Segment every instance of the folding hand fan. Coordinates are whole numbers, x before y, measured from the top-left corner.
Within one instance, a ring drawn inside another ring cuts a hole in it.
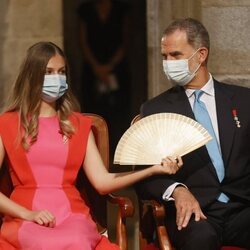
[[[170,156],[182,156],[206,144],[212,138],[205,128],[193,119],[179,114],[171,113],[158,113],[146,117],[133,124],[123,135],[117,145],[114,158],[114,164],[127,165],[147,165],[160,164],[163,157]]]

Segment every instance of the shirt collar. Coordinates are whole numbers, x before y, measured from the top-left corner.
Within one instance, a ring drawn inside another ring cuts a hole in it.
[[[209,74],[209,78],[208,82],[200,89],[205,93],[210,96],[214,97],[214,82],[212,77],[210,73]],[[188,89],[188,87],[185,91],[188,98],[190,98],[192,96],[196,89]]]

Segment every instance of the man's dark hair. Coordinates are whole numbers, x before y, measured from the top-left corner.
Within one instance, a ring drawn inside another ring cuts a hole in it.
[[[200,47],[206,47],[209,52],[210,47],[210,43],[208,31],[207,30],[201,22],[195,19],[191,18],[186,18],[182,19],[178,19],[171,23],[165,30],[163,34],[164,37],[173,33],[177,30],[185,31],[187,35],[187,40],[190,45],[196,49]]]

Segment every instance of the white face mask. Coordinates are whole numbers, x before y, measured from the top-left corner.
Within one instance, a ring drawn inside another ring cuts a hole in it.
[[[199,64],[195,71],[192,73],[190,72],[188,62],[197,52],[200,49],[197,49],[188,59],[174,60],[163,60],[163,69],[168,79],[175,84],[182,86],[186,85],[188,83],[193,79],[201,64]]]
[[[44,76],[44,80],[42,92],[42,99],[45,101],[50,103],[55,101],[64,95],[64,94],[68,88],[68,84],[66,82],[66,76],[64,75],[55,74],[51,75],[46,75]]]

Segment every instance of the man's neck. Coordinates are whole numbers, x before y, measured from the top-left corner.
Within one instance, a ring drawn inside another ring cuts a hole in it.
[[[201,67],[197,73],[195,77],[191,82],[186,85],[185,84],[185,88],[192,89],[200,89],[208,82],[210,77],[207,67],[203,66],[201,66]]]

